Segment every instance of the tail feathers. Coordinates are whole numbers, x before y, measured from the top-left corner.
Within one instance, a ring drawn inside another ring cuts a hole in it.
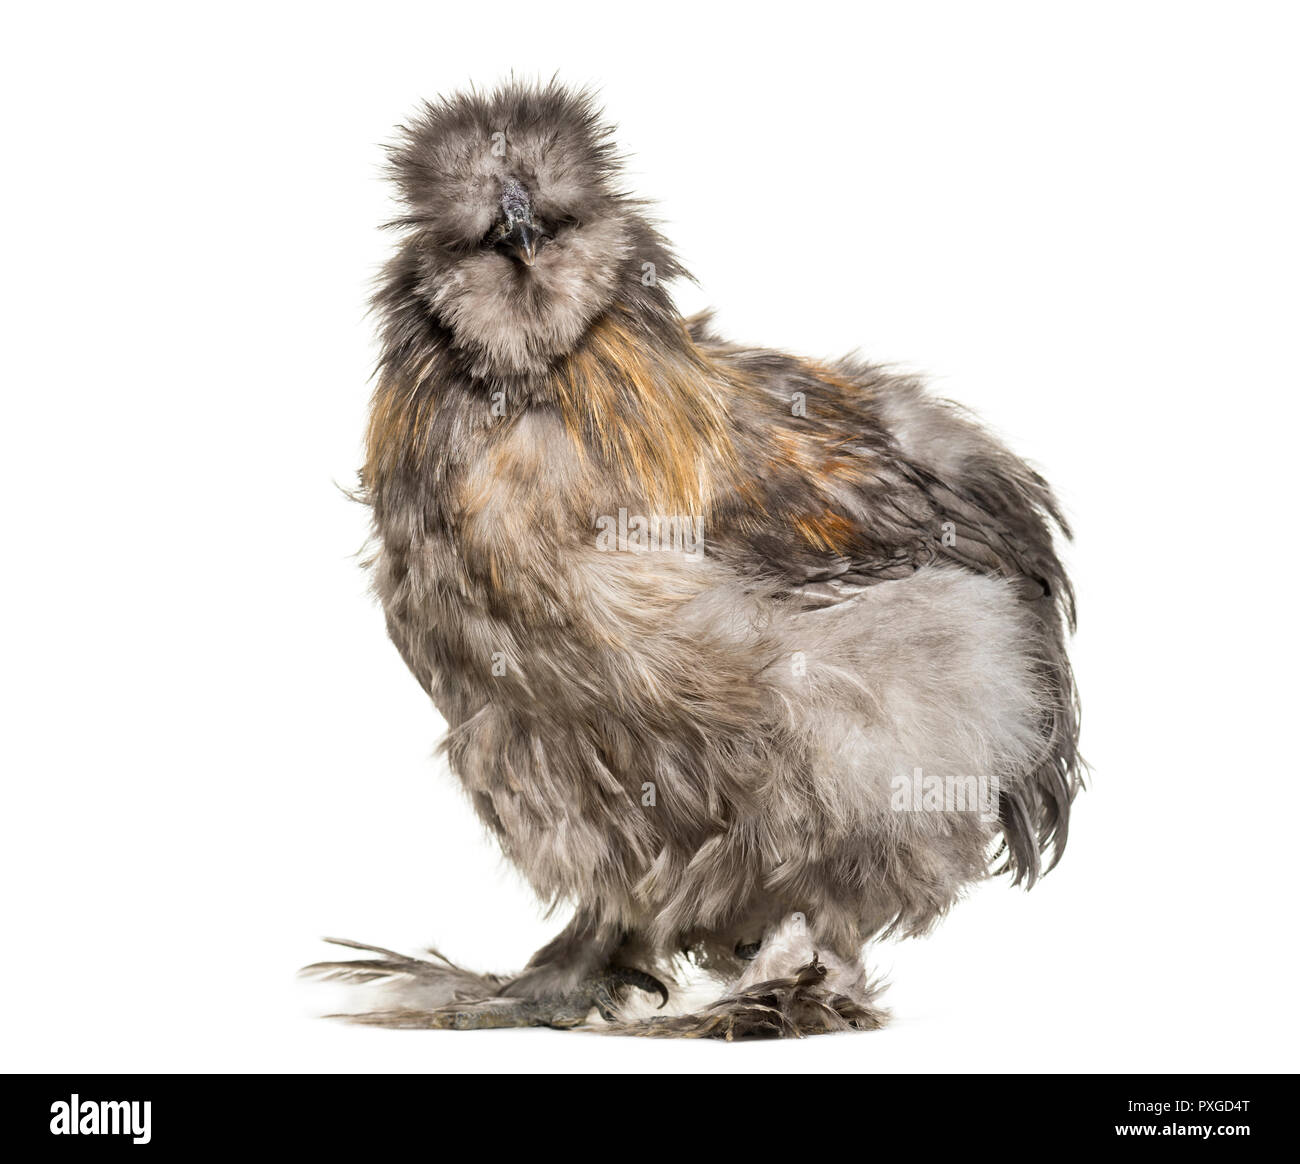
[[[1059,627],[1046,630],[1042,670],[1045,688],[1051,693],[1051,704],[1043,729],[1047,752],[1037,768],[1023,784],[1001,790],[999,812],[1003,843],[999,855],[1004,858],[996,873],[1012,872],[1013,883],[1031,887],[1042,873],[1049,872],[1059,862],[1068,841],[1070,812],[1075,795],[1083,788],[1086,766],[1078,750],[1079,726],[1079,705],[1073,677]]]

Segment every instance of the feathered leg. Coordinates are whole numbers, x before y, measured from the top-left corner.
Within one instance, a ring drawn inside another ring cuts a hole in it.
[[[392,1006],[339,1016],[361,1024],[403,1028],[476,1029],[537,1026],[571,1028],[583,1024],[593,1008],[610,1023],[627,986],[659,995],[661,1007],[668,999],[668,988],[653,976],[630,967],[610,965],[620,937],[599,930],[579,914],[560,935],[536,954],[522,973],[514,976],[478,975],[458,967],[435,950],[428,951],[433,960],[410,958],[389,950],[341,939],[328,939],[333,943],[375,954],[380,957],[310,965],[301,972],[307,976],[353,984],[380,984]]]

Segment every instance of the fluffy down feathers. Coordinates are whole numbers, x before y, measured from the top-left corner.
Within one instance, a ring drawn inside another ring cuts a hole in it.
[[[733,989],[789,1034],[828,1004],[841,1025],[877,1026],[859,959],[864,941],[885,931],[923,932],[996,860],[1027,883],[1063,848],[1078,775],[1076,703],[1063,640],[1074,619],[1072,594],[1052,540],[1061,515],[1045,482],[955,407],[932,400],[915,380],[852,361],[827,366],[718,339],[706,319],[682,321],[662,284],[682,271],[640,205],[616,189],[617,161],[589,97],[557,87],[510,86],[429,106],[395,146],[392,170],[408,206],[399,247],[375,297],[383,344],[362,485],[375,519],[374,577],[394,643],[449,723],[446,751],[477,812],[544,901],[575,906],[571,937],[535,958],[525,993],[538,995],[616,957],[663,969],[682,950],[722,977],[747,973],[736,949],[780,934],[794,911],[805,916],[810,955],[773,986],[746,978]],[[531,265],[500,247],[499,204],[526,189],[541,245]],[[737,1031],[733,1006],[661,1033]],[[852,985],[812,1001],[830,964],[849,968]],[[951,789],[972,789],[972,803],[952,803]]]

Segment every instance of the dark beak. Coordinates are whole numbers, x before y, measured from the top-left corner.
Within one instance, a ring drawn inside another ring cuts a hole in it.
[[[540,235],[529,221],[521,220],[513,223],[512,229],[502,239],[500,245],[507,247],[527,266],[531,267],[535,261]]]

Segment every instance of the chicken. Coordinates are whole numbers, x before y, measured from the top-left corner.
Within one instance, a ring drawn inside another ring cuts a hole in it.
[[[593,1010],[619,1029],[649,1034],[778,1035],[879,1026],[884,1017],[862,962],[869,939],[925,933],[970,884],[999,871],[1028,886],[1061,855],[1080,774],[1075,690],[1064,647],[1075,609],[1053,533],[1070,534],[1046,482],[953,405],[930,398],[917,380],[851,359],[827,365],[722,340],[705,317],[683,320],[664,286],[685,272],[639,202],[618,190],[619,160],[590,93],[513,83],[425,106],[392,150],[391,170],[407,212],[374,301],[383,340],[361,489],[374,514],[374,579],[394,644],[449,725],[444,749],[476,812],[543,901],[573,905],[572,922],[518,974],[490,977],[369,947],[378,958],[318,965],[315,972],[355,980],[387,979],[396,995],[364,1021],[438,1027],[585,1024]],[[718,981],[717,1000],[688,1014],[634,1017],[640,993],[668,998],[683,959]]]

